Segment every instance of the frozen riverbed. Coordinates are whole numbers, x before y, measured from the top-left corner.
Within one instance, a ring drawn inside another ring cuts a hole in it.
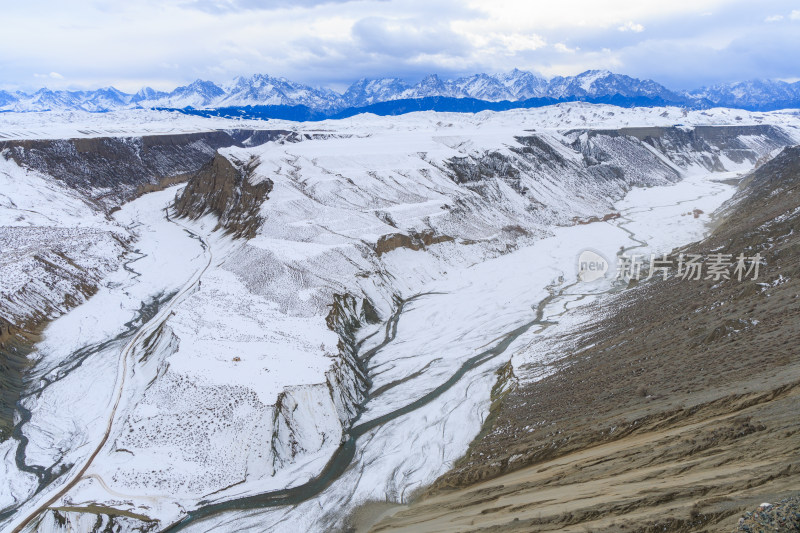
[[[19,520],[72,480],[106,436],[117,409],[124,410],[128,401],[136,398],[136,377],[128,375],[126,356],[132,354],[135,340],[147,331],[147,324],[161,322],[164,318],[163,304],[170,301],[196,279],[197,273],[208,264],[207,252],[197,237],[165,217],[164,208],[175,194],[174,188],[142,197],[115,214],[115,222],[136,236],[136,247],[120,269],[107,278],[96,294],[82,305],[52,322],[33,355],[36,360],[34,384],[22,400],[19,410],[23,415],[15,431],[16,437],[2,443],[3,468],[12,483],[1,504],[13,511],[15,501],[26,501],[12,516],[6,527],[13,528]],[[122,395],[126,380],[128,387]]]
[[[501,257],[448,273],[444,278],[417,288],[422,295],[406,305],[398,321],[396,337],[373,356],[368,364],[373,386],[364,411],[351,433],[358,434],[351,462],[342,475],[324,490],[292,505],[263,509],[236,510],[237,501],[230,502],[229,511],[201,520],[183,522],[189,530],[210,531],[220,527],[277,531],[325,531],[344,524],[350,512],[362,505],[377,502],[403,502],[449,468],[466,450],[487,415],[498,369],[510,361],[519,373],[547,359],[547,338],[556,328],[547,327],[557,323],[563,328],[582,315],[576,308],[600,298],[615,286],[613,264],[607,278],[586,284],[577,282],[577,257],[585,248],[594,250],[613,260],[622,247],[632,254],[661,254],[702,237],[708,228],[709,215],[734,193],[735,187],[725,180],[736,175],[695,172],[676,185],[633,190],[615,206],[621,217],[604,222],[558,228],[554,236]],[[412,262],[419,258],[409,251],[397,250],[391,260]],[[367,350],[381,339],[376,335],[366,340],[361,350]]]

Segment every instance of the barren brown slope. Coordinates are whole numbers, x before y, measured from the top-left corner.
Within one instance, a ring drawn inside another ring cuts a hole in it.
[[[555,373],[538,382],[520,386],[496,403],[488,426],[471,446],[469,454],[417,502],[374,525],[375,531],[733,531],[743,510],[800,492],[800,277],[800,147],[787,149],[748,178],[722,223],[709,238],[686,249],[692,253],[761,253],[767,260],[757,281],[700,282],[673,279],[643,283],[595,311],[603,317],[591,331],[579,332],[582,349],[564,354]]]

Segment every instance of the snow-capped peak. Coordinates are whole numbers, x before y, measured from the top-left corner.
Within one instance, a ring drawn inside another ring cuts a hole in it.
[[[199,79],[166,93],[146,87],[133,94],[128,94],[111,87],[90,91],[70,91],[42,88],[32,93],[0,91],[0,111],[47,111],[79,110],[99,112],[132,107],[207,108],[253,106],[305,106],[313,110],[329,112],[403,99],[416,99],[429,97],[470,98],[490,102],[527,100],[533,98],[550,98],[560,100],[586,100],[639,105],[678,105],[696,108],[716,105],[764,110],[795,107],[800,107],[800,83],[766,80],[754,80],[716,85],[690,91],[672,91],[652,80],[640,79],[603,70],[589,70],[574,76],[557,76],[548,80],[532,72],[516,69],[498,74],[479,73],[446,80],[435,74],[430,74],[413,84],[395,77],[357,80],[341,94],[326,88],[320,88],[265,74],[237,77],[224,84]]]

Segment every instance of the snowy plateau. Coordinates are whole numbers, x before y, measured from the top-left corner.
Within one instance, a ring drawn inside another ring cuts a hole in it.
[[[425,112],[387,118],[368,115],[310,123],[202,118],[170,112],[127,110],[98,114],[77,111],[0,114],[0,353],[3,371],[0,443],[0,527],[4,531],[328,531],[346,528],[355,510],[373,504],[403,504],[454,465],[481,430],[497,386],[541,378],[551,361],[548,346],[565,331],[593,320],[586,308],[620,288],[612,275],[587,285],[577,282],[576,258],[587,248],[613,260],[620,249],[661,254],[705,236],[714,212],[733,196],[739,178],[800,140],[800,115],[793,111],[753,112],[722,108],[692,111],[674,107],[632,108],[572,103],[527,110],[465,114]]]

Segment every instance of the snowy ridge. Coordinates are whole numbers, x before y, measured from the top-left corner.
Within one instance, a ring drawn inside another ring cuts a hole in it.
[[[133,109],[102,113],[91,113],[83,111],[66,111],[43,114],[35,113],[0,113],[0,140],[96,138],[101,137],[133,137],[207,132],[219,130],[267,130],[280,129],[300,132],[319,133],[332,132],[367,133],[373,130],[433,128],[439,123],[452,125],[447,128],[473,123],[530,130],[609,129],[646,126],[665,127],[680,125],[691,126],[772,124],[792,131],[797,129],[797,118],[800,114],[797,110],[757,112],[725,108],[716,108],[704,110],[688,110],[680,107],[626,108],[603,104],[572,102],[537,108],[512,110],[500,112],[484,111],[475,114],[445,113],[430,111],[410,113],[399,117],[383,118],[368,113],[338,120],[328,120],[310,123],[273,119],[267,121],[186,115],[180,112]]]
[[[57,316],[93,292],[94,286],[112,270],[125,250],[125,243],[129,238],[125,231],[105,221],[101,212],[85,198],[49,177],[37,172],[21,168],[13,162],[0,157],[0,243],[2,254],[0,261],[0,319],[20,325],[26,323],[34,316]]]
[[[800,82],[790,83],[774,80],[755,80],[720,85],[688,91],[672,91],[652,80],[643,80],[605,70],[589,70],[575,76],[558,76],[548,80],[531,72],[515,69],[509,72],[496,74],[479,73],[445,81],[434,73],[415,83],[410,83],[399,78],[359,79],[341,94],[326,88],[309,86],[280,77],[258,74],[247,77],[242,76],[220,85],[208,80],[197,80],[168,92],[158,91],[146,86],[132,95],[110,87],[94,90],[75,91],[40,89],[32,93],[0,91],[0,110],[21,112],[78,110],[96,112],[133,108],[190,108],[200,109],[251,106],[301,106],[320,111],[336,111],[396,100],[432,97],[471,98],[487,102],[524,101],[533,98],[576,99],[611,97],[629,101],[635,105],[677,105],[695,108],[725,106],[752,109],[800,108]]]

